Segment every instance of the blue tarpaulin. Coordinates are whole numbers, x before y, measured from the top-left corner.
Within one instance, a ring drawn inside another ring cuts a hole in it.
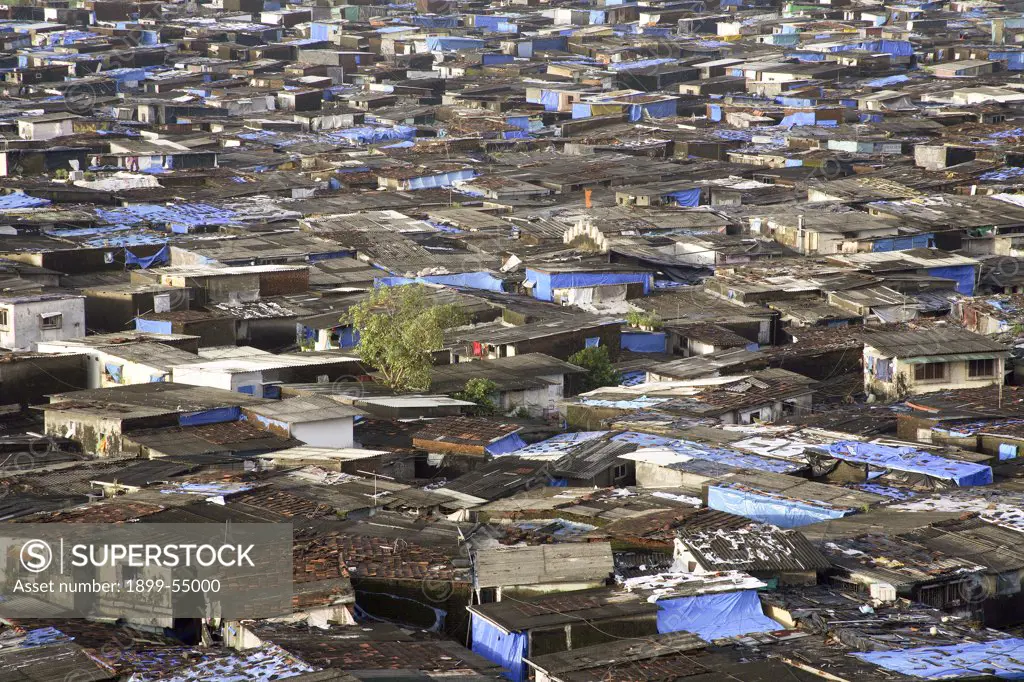
[[[811,505],[807,503],[729,487],[727,486],[709,486],[707,506],[712,509],[731,513],[764,523],[769,523],[785,529],[795,528],[819,522],[843,517],[851,514],[852,510]]]
[[[783,629],[779,623],[764,615],[759,597],[755,589],[741,591],[658,600],[657,631],[662,634],[683,631],[690,632],[709,642],[716,639],[758,632],[769,632]]]
[[[145,222],[183,225],[189,227],[204,225],[228,225],[238,216],[234,211],[225,207],[197,202],[182,202],[168,205],[144,204],[132,205],[114,209],[96,209],[97,216],[108,223],[121,225],[126,224],[131,225]]]
[[[642,104],[634,104],[630,105],[630,121],[637,121],[641,120],[645,114],[651,118],[668,118],[676,116],[677,112],[677,99],[673,99]]]
[[[777,473],[790,473],[804,468],[805,464],[760,456],[683,440],[674,440],[663,445],[678,454],[692,458],[714,462],[732,467]]]
[[[878,239],[872,242],[872,252],[882,252],[906,250],[916,248],[929,248],[933,246],[934,236],[931,232],[922,234],[910,236]]]
[[[817,52],[804,52],[786,52],[785,56],[789,58],[795,58],[801,62],[824,62],[826,57],[825,54]]]
[[[833,457],[852,462],[864,463],[881,468],[922,474],[936,478],[950,481],[961,487],[987,485],[993,482],[992,470],[989,466],[947,459],[910,447],[893,447],[853,441],[839,441],[829,446],[828,451]]]
[[[172,321],[156,320],[149,320],[141,318],[135,318],[136,331],[153,333],[170,334],[173,332]]]
[[[20,192],[0,195],[0,210],[11,210],[41,207],[51,204],[51,201],[43,198],[34,197]]]
[[[382,142],[402,140],[414,140],[416,133],[415,127],[397,125],[392,127],[382,127],[362,126],[335,131],[331,131],[328,136],[334,138],[341,138],[355,144],[373,144]]]
[[[445,275],[433,275],[415,278],[395,277],[386,277],[374,279],[375,286],[398,286],[415,283],[428,283],[449,286],[479,289],[497,292],[503,292],[503,281],[486,272],[473,272]]]
[[[431,36],[426,39],[427,49],[432,52],[439,52],[480,49],[485,47],[485,41],[481,39],[452,36]]]
[[[159,264],[163,264],[168,263],[170,259],[168,246],[165,244],[162,248],[152,255],[143,257],[137,256],[127,249],[125,251],[125,263],[128,265],[137,265],[143,269],[151,267],[154,263]]]
[[[523,457],[561,453],[568,452],[582,443],[588,442],[606,435],[607,431],[595,431],[593,432],[573,432],[560,434],[546,440],[532,444],[514,453]]]
[[[111,381],[118,384],[122,384],[123,370],[123,365],[112,363],[105,363],[104,366],[105,374],[109,376]]]
[[[534,283],[533,292],[535,297],[540,300],[552,301],[554,289],[585,288],[623,284],[638,283],[643,284],[643,291],[645,295],[649,293],[652,277],[650,273],[617,273],[583,272],[551,273],[528,269],[526,271],[526,281]]]
[[[869,87],[877,87],[882,88],[904,82],[910,79],[910,76],[903,74],[896,74],[898,75],[889,76],[876,79],[870,81],[865,84]]]
[[[455,28],[458,26],[460,17],[457,15],[412,15],[405,18],[412,24],[426,28]]]
[[[492,456],[502,455],[511,453],[521,449],[527,446],[518,433],[513,433],[490,444],[485,447],[485,451]]]
[[[607,65],[607,69],[614,72],[637,69],[642,69],[668,63],[674,63],[676,60],[672,58],[658,58],[651,59],[631,61],[612,63]]]
[[[623,332],[621,335],[621,348],[627,350],[634,352],[651,353],[664,353],[666,348],[666,336],[664,332]]]
[[[974,296],[975,282],[977,275],[977,271],[974,265],[966,265],[964,266],[957,266],[934,268],[928,270],[926,274],[935,277],[956,280],[956,289],[958,293],[968,296]]]
[[[475,177],[476,171],[468,168],[448,172],[409,178],[404,181],[407,189],[411,190],[428,189],[442,187],[448,187],[456,182],[461,181],[469,180]]]
[[[876,53],[885,53],[895,56],[905,57],[913,55],[913,45],[909,41],[889,40],[876,40],[836,46],[832,47],[829,51],[834,53],[855,50],[864,50]]]
[[[182,426],[193,426],[238,421],[241,416],[241,409],[237,406],[217,408],[188,414],[183,414],[179,415],[179,424]],[[241,388],[253,388],[252,387],[240,387],[240,392],[246,392],[241,390]]]
[[[558,111],[559,107],[559,95],[558,91],[544,90],[540,94],[540,101],[535,103],[542,104],[546,111]]]
[[[521,682],[526,679],[526,672],[523,660],[527,653],[528,639],[527,634],[518,632],[507,633],[475,614],[471,614],[472,642],[471,651],[503,667],[508,671],[505,676],[517,682]]]
[[[1024,646],[1024,639],[1008,638],[994,641],[923,647],[911,649],[851,653],[856,657],[885,669],[901,673],[918,679],[935,679],[961,677],[990,677],[1014,680],[1024,679],[1024,657],[1020,654]]]
[[[700,187],[691,189],[683,190],[668,193],[666,196],[671,197],[677,205],[684,207],[695,207],[700,205],[701,191]]]
[[[995,61],[1006,61],[1008,71],[1019,71],[1024,70],[1024,52],[1018,51],[989,51],[987,59]]]
[[[814,112],[796,112],[783,118],[779,125],[781,127],[791,128],[795,126],[814,126],[816,121],[816,116]]]

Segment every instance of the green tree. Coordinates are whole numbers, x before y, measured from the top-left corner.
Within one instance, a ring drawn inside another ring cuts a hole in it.
[[[497,410],[497,406],[492,397],[497,389],[497,384],[489,379],[473,378],[468,380],[463,390],[453,395],[456,399],[470,401],[477,405],[470,411],[477,416],[486,416],[493,415]]]
[[[597,346],[583,349],[569,357],[568,361],[589,371],[585,379],[585,390],[591,390],[605,386],[614,386],[619,384],[621,380],[619,373],[614,369],[606,346]]]
[[[430,301],[427,288],[420,284],[393,287],[381,287],[374,290],[368,298],[350,310],[350,321],[359,334],[358,350],[362,359],[379,371],[385,384],[399,392],[426,391],[430,385],[430,368],[433,364],[432,353],[443,346],[444,330],[464,323],[464,316],[455,304],[433,305]]]

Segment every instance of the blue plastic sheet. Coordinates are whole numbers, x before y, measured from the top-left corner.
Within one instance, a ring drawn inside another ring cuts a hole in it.
[[[783,629],[779,623],[764,615],[759,597],[755,589],[741,591],[658,600],[657,631],[662,634],[682,631],[691,632],[708,642],[721,638],[760,632],[769,632]]]
[[[162,248],[152,255],[143,257],[137,256],[127,249],[125,251],[125,261],[127,265],[137,265],[143,269],[149,268],[154,264],[164,264],[170,262],[169,247],[165,244]]]
[[[471,651],[505,668],[508,672],[503,674],[510,679],[516,682],[521,682],[526,679],[526,667],[523,660],[527,652],[528,638],[525,633],[517,632],[507,633],[475,614],[471,614],[472,642]]]
[[[701,188],[694,188],[669,193],[665,196],[671,197],[677,205],[684,207],[696,207],[700,205],[701,192]]]
[[[485,32],[501,32],[501,27],[509,23],[514,17],[507,15],[474,15],[473,22],[475,27]]]
[[[526,281],[534,282],[534,296],[541,300],[552,301],[554,289],[585,288],[622,284],[639,283],[643,285],[643,294],[649,294],[652,277],[650,273],[589,273],[585,272],[551,273],[533,270],[528,268],[526,272]]]
[[[650,353],[664,353],[666,349],[666,336],[664,332],[625,332],[621,334],[621,348],[635,352]]]
[[[833,457],[852,462],[865,463],[876,467],[922,474],[936,478],[950,481],[961,487],[987,485],[993,482],[992,470],[989,466],[947,459],[910,447],[899,448],[853,441],[839,441],[829,446],[828,451]]]
[[[445,275],[433,275],[415,278],[395,277],[378,278],[374,280],[375,286],[400,286],[415,283],[428,283],[456,287],[471,288],[497,292],[503,292],[503,281],[486,272],[473,272]]]
[[[660,101],[639,105],[632,105],[640,108],[642,112],[651,118],[669,118],[677,115],[677,99],[673,98],[668,100]]]
[[[456,15],[414,15],[407,17],[402,17],[415,25],[427,28],[456,28],[459,24],[460,17]]]
[[[329,137],[343,139],[355,144],[373,144],[382,142],[404,140],[414,140],[416,133],[415,127],[397,125],[392,127],[384,127],[362,126],[330,132]]]
[[[114,383],[121,384],[122,382],[123,370],[123,366],[119,364],[109,363],[105,363],[104,366],[105,374],[107,374]]]
[[[994,677],[1013,680],[1024,679],[1024,658],[1020,655],[1024,646],[1024,639],[1009,638],[986,642],[958,644],[889,651],[858,652],[850,654],[882,668],[920,679],[933,679],[963,677]]]
[[[636,371],[622,372],[620,374],[620,386],[634,386],[642,384],[646,381],[646,371],[642,370],[634,370]]]
[[[785,529],[795,528],[819,522],[843,517],[853,513],[852,510],[817,506],[798,501],[722,486],[709,486],[707,506],[712,509],[731,513],[764,523],[769,523]]]
[[[329,37],[329,28],[328,24],[317,22],[312,22],[310,26],[310,38],[317,41],[326,41]]]
[[[643,447],[665,446],[673,442],[673,439],[665,437],[647,433],[627,431],[616,435],[611,438],[612,441],[621,442],[633,443]]]
[[[577,119],[588,118],[592,116],[592,103],[581,103],[577,102],[572,104],[571,115],[572,119]]]
[[[995,61],[1006,61],[1008,71],[1019,71],[1024,70],[1024,52],[1018,51],[989,51],[987,59]]]
[[[136,331],[152,333],[171,334],[173,330],[171,321],[155,320],[150,320],[139,318],[135,318]]]
[[[179,415],[179,424],[182,426],[193,426],[238,421],[241,416],[241,411],[239,406],[232,406],[230,407],[216,408],[188,414],[183,414]],[[240,388],[238,392],[247,392],[240,389],[244,388],[253,389],[249,386]]]
[[[748,469],[778,473],[790,473],[799,470],[805,466],[801,463],[764,457],[722,448],[718,448],[699,443],[682,440],[674,440],[665,446],[677,453],[697,459],[714,462],[741,469]]]
[[[0,210],[10,210],[41,207],[51,204],[51,201],[43,198],[34,197],[20,192],[0,195]]]
[[[907,81],[911,78],[905,74],[896,74],[898,75],[889,76],[876,79],[869,81],[865,84],[869,87],[877,87],[881,88],[886,87]]]
[[[934,242],[934,236],[931,232],[922,234],[902,237],[876,239],[872,244],[872,252],[880,252],[897,251],[918,248],[928,248],[932,246]]]
[[[786,52],[785,57],[794,58],[801,62],[825,62],[826,54],[815,52],[804,52]]]
[[[72,639],[54,627],[48,627],[41,628],[30,630],[25,636],[20,645],[22,647],[28,647],[43,646],[60,642],[70,641]]]
[[[927,271],[930,276],[954,280],[957,282],[956,289],[958,293],[968,296],[974,296],[975,282],[977,275],[977,271],[974,265],[966,265],[964,266],[957,266],[934,268]]]
[[[203,225],[226,225],[235,220],[237,216],[235,212],[227,208],[199,202],[183,202],[169,205],[144,204],[134,205],[113,209],[96,209],[97,216],[111,224],[138,224],[144,222],[177,224],[193,227]]]
[[[591,432],[572,432],[560,434],[545,440],[527,446],[516,452],[518,456],[527,457],[541,455],[553,455],[567,452],[582,444],[596,439],[606,435],[608,431],[593,431]]]
[[[490,455],[495,456],[512,453],[523,448],[527,445],[516,432],[505,437],[486,446],[485,451]]]
[[[811,126],[815,125],[816,119],[815,113],[811,112],[797,112],[784,117],[779,124],[779,127],[791,128],[795,126]]]
[[[427,175],[420,177],[406,178],[405,183],[410,190],[428,189],[442,187],[448,187],[458,181],[471,180],[475,175],[475,170],[471,169],[463,169],[444,173]]]
[[[607,65],[607,69],[614,72],[647,68],[663,64],[674,63],[676,60],[672,58],[657,58],[655,59],[650,59],[612,63]]]
[[[906,57],[913,55],[913,45],[909,41],[887,40],[875,40],[831,47],[829,51],[834,53],[855,50],[864,50],[876,53],[886,53],[892,56]]]
[[[426,39],[427,49],[432,52],[441,52],[480,49],[485,47],[485,41],[480,39],[452,36],[431,36]]]

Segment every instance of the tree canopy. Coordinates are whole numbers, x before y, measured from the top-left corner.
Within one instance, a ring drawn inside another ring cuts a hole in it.
[[[489,379],[473,378],[468,380],[463,390],[452,397],[476,403],[476,407],[472,409],[472,413],[477,416],[486,416],[493,415],[498,409],[492,397],[497,389],[497,384]]]
[[[586,348],[574,354],[567,359],[570,363],[588,370],[584,383],[584,390],[591,390],[605,386],[614,386],[619,384],[621,379],[620,375],[613,367],[607,348],[603,346]]]
[[[418,284],[404,286],[375,288],[368,299],[351,308],[350,315],[353,326],[359,333],[358,350],[363,360],[377,369],[386,385],[399,392],[426,391],[430,386],[430,368],[433,363],[432,353],[443,346],[444,330],[464,323],[464,314],[453,304],[435,305],[431,303],[428,288]]]

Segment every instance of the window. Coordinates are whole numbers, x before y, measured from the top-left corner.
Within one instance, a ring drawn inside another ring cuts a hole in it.
[[[8,309],[0,309],[0,328],[6,328],[9,324]]]
[[[41,329],[62,329],[63,317],[61,313],[44,313],[40,315],[40,325]]]
[[[621,464],[615,466],[613,470],[613,479],[618,480],[624,478],[628,475],[628,468],[626,464]]]
[[[968,376],[972,378],[979,377],[990,377],[995,375],[995,359],[984,359],[982,360],[972,360],[968,361]]]
[[[940,380],[945,378],[946,370],[946,363],[925,363],[915,365],[915,371],[914,376],[916,381],[925,381]]]

